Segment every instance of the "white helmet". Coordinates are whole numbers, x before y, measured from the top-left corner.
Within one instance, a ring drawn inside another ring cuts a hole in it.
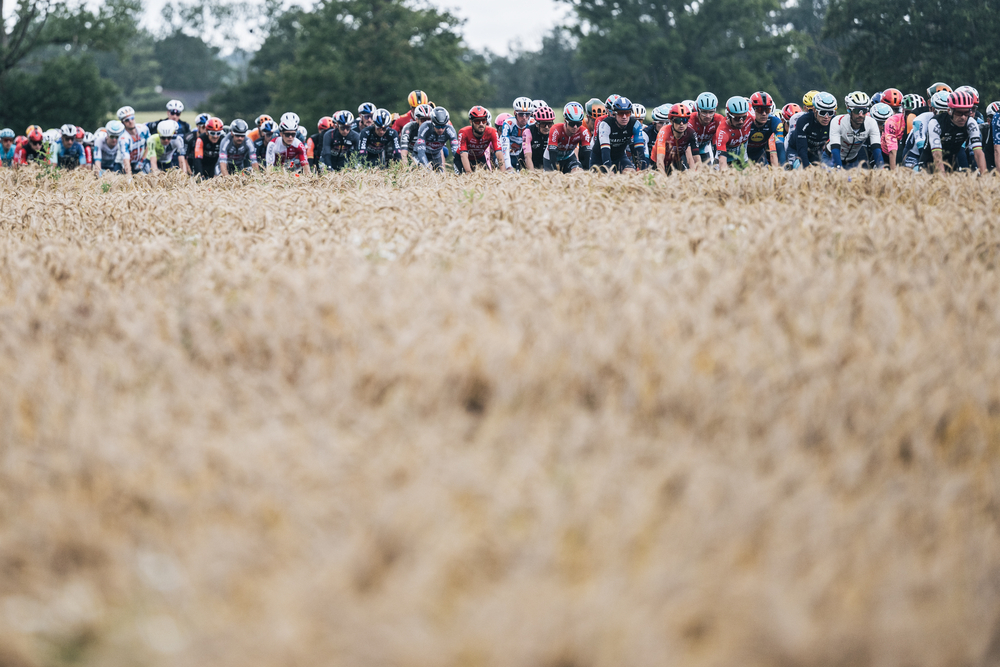
[[[85,132],[83,138],[82,143],[86,145],[93,145],[95,140],[95,135],[90,132]]]
[[[116,120],[112,120],[107,123],[105,127],[106,130],[109,135],[115,137],[119,137],[124,133],[125,129],[124,125],[120,121]]]
[[[117,112],[118,120],[123,121],[129,118],[134,118],[135,114],[135,110],[130,106],[122,106]]]
[[[526,97],[517,97],[513,103],[513,108],[515,112],[534,112],[533,104],[531,99]]]
[[[950,93],[946,91],[942,90],[933,94],[929,102],[932,109],[936,111],[948,111],[948,100]]]
[[[294,131],[299,128],[300,120],[298,115],[292,112],[286,112],[281,117],[279,123],[279,131]]]
[[[168,139],[173,137],[176,133],[178,129],[178,125],[176,121],[169,119],[160,121],[157,125],[157,134],[163,139]]]
[[[644,121],[646,116],[646,109],[643,104],[633,103],[633,114],[635,118],[641,121]]]
[[[532,112],[540,108],[545,106],[549,106],[545,101],[540,99],[536,99],[531,102]]]
[[[168,112],[174,112],[179,113],[183,112],[184,108],[184,104],[180,100],[174,99],[167,102],[166,108]]]
[[[48,130],[43,133],[43,137],[46,142],[50,143],[54,143],[60,141],[62,134],[61,130],[52,128]]]
[[[62,137],[67,137],[75,139],[77,133],[77,129],[75,125],[69,124],[64,124],[60,129]]]

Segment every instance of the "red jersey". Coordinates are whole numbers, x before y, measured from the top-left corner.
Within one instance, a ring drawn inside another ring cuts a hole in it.
[[[286,145],[280,136],[273,139],[268,143],[265,155],[265,159],[267,167],[272,167],[276,165],[294,169],[302,166],[308,163],[305,146],[298,138],[294,138],[290,146]]]
[[[664,165],[675,164],[679,165],[687,147],[691,146],[692,152],[696,151],[696,134],[690,126],[686,127],[683,133],[678,137],[674,132],[671,123],[667,123],[661,128],[651,152],[651,160],[656,161],[658,155],[662,154],[664,158]]]
[[[695,133],[698,146],[713,141],[716,135],[719,126],[726,119],[720,114],[716,113],[711,121],[707,124],[703,124],[700,119],[697,111],[690,113],[689,120],[689,126]]]
[[[743,123],[740,127],[733,127],[727,120],[720,124],[715,137],[714,146],[717,152],[726,152],[737,153],[743,145],[747,143],[752,129],[753,120],[752,116],[747,115]]]
[[[405,114],[401,116],[393,123],[392,128],[401,135],[402,131],[406,124],[413,120],[412,109]]]
[[[468,126],[461,129],[458,134],[459,140],[459,153],[469,153],[470,159],[481,161],[485,159],[487,149],[491,149],[495,153],[500,153],[501,149],[499,143],[499,138],[494,127],[487,126],[484,130],[483,134],[478,138],[474,135],[472,126]]]
[[[577,146],[584,146],[589,147],[591,140],[591,133],[583,124],[571,133],[565,123],[557,123],[551,129],[548,135],[547,148],[550,160],[557,161],[568,158],[575,151]]]

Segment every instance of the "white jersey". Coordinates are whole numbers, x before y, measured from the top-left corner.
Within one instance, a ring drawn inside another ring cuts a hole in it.
[[[268,168],[279,165],[289,169],[296,169],[307,163],[307,159],[305,145],[297,138],[293,139],[291,145],[285,145],[280,135],[269,142],[266,149],[266,164]]]
[[[119,148],[117,142],[112,148],[108,144],[109,135],[106,133],[101,133],[96,136],[93,151],[93,163],[100,164],[102,169],[111,169],[113,165],[117,160],[118,152]]]
[[[833,147],[839,146],[841,153],[841,158],[843,162],[853,161],[858,155],[862,147],[867,145],[880,146],[881,136],[877,121],[866,114],[861,127],[856,130],[852,125],[850,113],[836,116],[831,120],[827,150],[831,152]]]
[[[131,165],[136,165],[144,161],[147,157],[148,148],[147,145],[150,135],[148,128],[144,125],[136,125],[134,137],[127,130],[122,134],[118,141],[116,162],[123,164],[127,155]]]

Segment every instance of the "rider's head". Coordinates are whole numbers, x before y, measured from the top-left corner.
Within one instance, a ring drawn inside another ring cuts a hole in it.
[[[750,99],[750,104],[754,114],[755,123],[762,124],[766,122],[774,108],[774,104],[773,100],[769,94],[762,91],[758,91],[753,94]]]
[[[949,94],[948,103],[949,114],[953,123],[959,127],[965,127],[974,112],[976,101],[973,95],[968,92],[962,90],[958,90]]]
[[[829,125],[837,110],[838,104],[836,99],[831,93],[825,92],[819,92],[811,100],[814,114],[819,123],[824,126]]]
[[[206,132],[210,141],[213,143],[218,143],[222,138],[224,131],[224,126],[223,121],[219,118],[213,117],[206,123]]]
[[[554,122],[555,116],[554,111],[547,105],[543,105],[536,108],[534,112],[535,125],[543,135],[547,135],[551,129]]]

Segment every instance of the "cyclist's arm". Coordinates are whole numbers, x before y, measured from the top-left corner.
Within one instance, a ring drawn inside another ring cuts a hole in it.
[[[609,124],[603,121],[599,123],[597,131],[597,141],[600,151],[601,156],[600,161],[601,165],[607,167],[611,167],[611,152],[610,137],[611,129]]]
[[[524,155],[524,162],[527,170],[535,170],[532,159],[531,136],[529,126],[522,131],[522,151]]]
[[[726,153],[728,142],[730,137],[730,133],[727,128],[728,121],[721,122],[716,132],[714,143],[715,151],[717,156],[719,171],[725,171],[728,165]]]

